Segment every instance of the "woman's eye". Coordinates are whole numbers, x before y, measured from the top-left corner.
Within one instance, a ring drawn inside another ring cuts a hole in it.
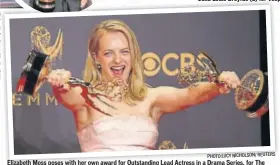
[[[121,52],[124,54],[130,54],[130,51],[129,50],[125,50]]]
[[[109,56],[113,53],[110,52],[107,52],[103,55],[108,56]]]

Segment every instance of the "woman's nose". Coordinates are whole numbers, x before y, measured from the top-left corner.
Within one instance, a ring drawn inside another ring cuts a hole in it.
[[[114,57],[114,62],[118,64],[119,63],[120,63],[122,59],[121,60],[121,55],[120,54],[116,54]]]

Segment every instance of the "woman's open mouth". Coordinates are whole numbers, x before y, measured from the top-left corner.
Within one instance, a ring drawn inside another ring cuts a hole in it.
[[[125,68],[125,65],[120,65],[122,66],[114,66],[110,68],[112,72],[114,75],[115,76],[119,77],[120,75],[121,77]]]

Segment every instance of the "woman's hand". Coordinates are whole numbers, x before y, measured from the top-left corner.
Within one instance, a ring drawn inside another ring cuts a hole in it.
[[[59,69],[57,70],[52,70],[50,74],[49,74],[47,78],[48,82],[52,85],[51,86],[60,91],[66,92],[70,90],[70,85],[66,83],[68,82],[70,77],[71,77],[71,72],[63,69]]]
[[[218,78],[219,82],[221,83],[220,88],[220,93],[225,94],[229,93],[231,89],[236,89],[241,83],[240,79],[239,78],[235,72],[225,71],[221,73]]]

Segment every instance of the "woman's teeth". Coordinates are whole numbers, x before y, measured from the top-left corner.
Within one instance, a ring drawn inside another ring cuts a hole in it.
[[[113,73],[113,74],[117,75],[121,75],[122,74],[125,67],[126,66],[113,66],[115,67],[111,67],[111,69]]]
[[[110,68],[113,70],[120,70],[124,69],[124,66],[115,66]]]

